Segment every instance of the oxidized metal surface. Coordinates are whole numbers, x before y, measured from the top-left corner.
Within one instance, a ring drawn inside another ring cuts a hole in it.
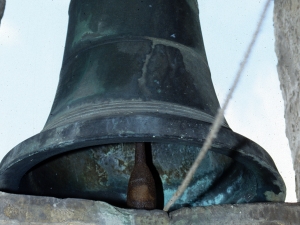
[[[154,176],[159,209],[168,201],[179,185],[203,144],[219,105],[212,83],[205,53],[198,16],[198,9],[194,0],[145,0],[141,1],[101,0],[71,0],[69,13],[70,17],[64,58],[57,93],[48,120],[42,132],[24,141],[9,152],[0,164],[0,190],[15,193],[52,196],[65,198],[72,197],[102,200],[115,205],[125,207],[128,180],[133,167],[134,155],[133,142],[151,142],[151,150],[146,151],[153,158],[148,163],[150,170],[155,172]],[[173,206],[172,210],[185,206],[205,206],[215,204],[275,201],[285,201],[285,185],[270,156],[259,146],[248,139],[234,132],[224,123],[208,155],[197,171],[191,184],[178,202]]]
[[[138,112],[143,113],[153,113],[165,108],[164,112],[171,115],[180,113],[186,117],[197,114],[201,121],[204,116],[210,123],[219,106],[211,79],[205,52],[198,15],[198,9],[194,1],[152,0],[124,2],[119,0],[101,1],[97,0],[86,2],[79,0],[73,0],[70,5],[69,16],[70,16],[62,70],[60,76],[59,85],[50,115],[44,129],[48,129],[75,121],[83,117],[89,118],[116,114],[119,110],[123,114]],[[188,113],[190,109],[197,110],[194,114]],[[177,110],[173,112],[174,105]]]

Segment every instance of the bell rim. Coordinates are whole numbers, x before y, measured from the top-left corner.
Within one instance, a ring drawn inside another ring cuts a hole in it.
[[[211,127],[210,123],[205,122],[194,119],[155,113],[146,113],[142,114],[134,114],[110,118],[97,118],[81,121],[42,131],[22,142],[11,150],[7,154],[0,163],[0,190],[5,192],[14,193],[18,193],[19,185],[22,178],[32,167],[53,156],[61,154],[82,148],[98,145],[120,143],[141,142],[178,143],[191,145],[202,147],[205,139]],[[286,189],[284,182],[275,165],[272,159],[266,151],[256,143],[226,127],[221,127],[217,137],[213,143],[210,151],[225,155],[242,164],[256,175],[257,185],[263,188],[266,181],[257,172],[263,172],[274,178],[272,190],[275,195],[274,201],[285,201]],[[127,128],[124,130],[117,130],[118,126]],[[284,193],[278,198],[275,194]],[[148,127],[142,127],[145,123]],[[158,123],[159,127],[153,126]],[[137,128],[137,124],[142,125]],[[100,129],[105,127],[104,131]],[[106,135],[103,135],[105,130]]]

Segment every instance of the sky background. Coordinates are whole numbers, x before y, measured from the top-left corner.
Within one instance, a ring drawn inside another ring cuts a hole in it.
[[[49,114],[57,87],[65,43],[68,19],[68,10],[69,0],[28,0],[24,1],[16,0],[8,0],[0,31],[0,160],[10,150],[19,143],[41,131]],[[274,49],[273,10],[273,1],[255,47],[255,48],[225,116],[231,128],[235,131],[251,139],[263,147],[272,157],[285,181],[287,188],[287,202],[296,201],[294,179],[294,175],[288,142],[285,135],[284,108],[276,68],[277,60]],[[254,31],[265,1],[255,0],[198,0],[200,12],[200,18],[203,37],[214,86],[219,100],[222,104]]]

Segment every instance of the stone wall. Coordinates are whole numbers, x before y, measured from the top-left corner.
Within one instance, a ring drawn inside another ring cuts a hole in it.
[[[300,114],[300,97],[299,93],[300,81],[300,0],[275,0],[274,15],[275,39],[276,40],[275,47],[276,55],[277,53],[278,63],[277,68],[279,76],[281,89],[285,105],[286,133],[292,153],[296,178],[296,192],[298,203],[300,200]]]

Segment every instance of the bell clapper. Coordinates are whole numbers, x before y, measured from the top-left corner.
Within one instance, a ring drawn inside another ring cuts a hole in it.
[[[146,156],[145,143],[135,143],[135,164],[129,180],[128,186],[127,197],[127,206],[131,208],[138,209],[148,209],[148,210],[156,208],[156,195],[155,182],[150,170],[146,163]]]

